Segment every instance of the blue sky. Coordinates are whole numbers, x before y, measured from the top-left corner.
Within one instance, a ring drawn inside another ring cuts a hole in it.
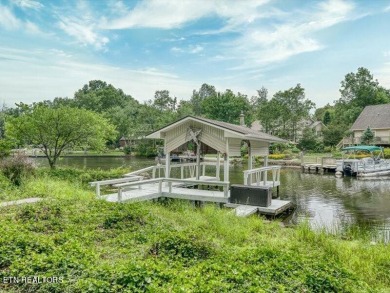
[[[157,0],[139,1],[97,0],[93,1],[63,0],[0,0],[0,100],[10,106],[19,101],[27,103],[60,97],[73,97],[74,93],[90,80],[99,79],[112,84],[140,101],[152,99],[156,90],[169,90],[171,95],[186,100],[190,98],[193,90],[205,83],[213,85],[220,91],[228,89],[251,96],[262,86],[266,87],[271,95],[277,91],[287,89],[299,83],[306,89],[306,96],[320,107],[339,98],[340,83],[348,72],[356,72],[358,67],[367,67],[384,87],[390,87],[390,1],[378,0],[374,1],[330,0],[326,1],[270,0]]]

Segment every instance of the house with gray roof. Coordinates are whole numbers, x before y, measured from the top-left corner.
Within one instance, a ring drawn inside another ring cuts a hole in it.
[[[375,135],[374,144],[379,145],[390,145],[390,103],[386,104],[366,106],[354,123],[350,129],[353,134],[352,144],[360,144],[362,135],[365,130],[369,127]]]

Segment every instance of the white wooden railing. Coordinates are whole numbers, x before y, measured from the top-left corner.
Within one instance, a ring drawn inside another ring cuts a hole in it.
[[[110,184],[114,187],[118,188],[118,202],[122,202],[122,195],[125,190],[130,188],[135,187],[141,188],[142,185],[150,184],[154,184],[158,183],[156,193],[160,196],[168,195],[172,193],[173,183],[181,183],[197,185],[206,185],[221,186],[223,187],[224,197],[228,199],[229,182],[217,181],[193,180],[186,179],[166,178],[158,178],[154,179],[140,180],[129,182],[131,181],[125,182],[119,182],[120,179],[108,180],[95,182],[92,182],[91,185],[94,184],[98,186]],[[163,185],[164,181],[168,183],[168,192],[163,192]],[[96,193],[97,197],[100,197],[100,191]],[[117,180],[117,184],[112,182]]]
[[[96,196],[99,198],[101,194],[100,188],[101,186],[127,183],[131,182],[138,181],[142,180],[144,178],[142,176],[138,176],[134,175],[135,176],[131,176],[123,178],[106,180],[90,182],[90,184],[93,188],[94,185],[96,188]]]
[[[160,178],[165,178],[166,166],[160,164],[158,165],[152,166],[131,172],[124,175],[125,176],[141,176],[147,172],[151,179]],[[196,169],[197,163],[181,163],[179,164],[174,164],[170,165],[170,173],[172,176],[172,170],[176,169],[180,169],[180,179],[193,178],[196,176]],[[201,170],[200,176],[206,176],[206,166],[216,166],[216,162],[200,162]],[[219,179],[219,172],[220,168],[217,167],[216,174],[215,178]]]
[[[272,185],[272,187],[276,187],[280,185],[280,174],[281,166],[270,166],[266,167],[263,167],[244,171],[244,185],[250,185],[254,184],[258,186],[261,186]],[[268,181],[268,178],[272,178],[272,181]]]

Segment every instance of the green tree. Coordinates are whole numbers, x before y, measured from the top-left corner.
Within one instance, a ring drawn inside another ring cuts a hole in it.
[[[215,97],[217,96],[217,92],[214,86],[204,83],[199,90],[200,91],[193,90],[193,93],[190,102],[192,106],[194,114],[197,116],[199,116],[203,114],[203,110],[204,110],[202,105],[203,101],[207,98]]]
[[[364,144],[371,144],[373,141],[375,136],[373,132],[371,130],[369,126],[363,133],[361,139],[361,143]]]
[[[258,95],[256,96],[252,96],[250,100],[250,104],[252,108],[256,111],[261,105],[267,102],[268,90],[264,87],[263,87],[259,90],[257,90]]]
[[[325,111],[324,115],[323,120],[324,125],[329,125],[331,121],[331,115],[329,111]]]
[[[373,76],[368,69],[361,67],[357,69],[357,73],[348,73],[345,78],[341,83],[341,87],[340,91],[341,95],[341,100],[347,103],[351,103],[355,106],[362,108],[368,105],[372,105],[388,103],[390,102],[390,98],[389,91],[379,85],[379,82],[373,78]]]
[[[274,99],[269,100],[271,101],[264,100],[259,103],[258,109],[256,114],[257,118],[261,123],[264,128],[266,133],[271,133],[276,134],[276,131],[280,125],[280,118],[282,109],[282,105],[276,100]]]
[[[252,121],[249,102],[247,96],[243,95],[239,93],[236,96],[231,90],[227,89],[224,93],[219,93],[215,96],[210,96],[205,98],[202,102],[202,111],[204,116],[208,118],[237,124],[239,123],[239,118],[242,111],[245,115],[245,123],[249,125]]]
[[[345,128],[343,125],[339,125],[332,123],[323,129],[323,139],[325,146],[329,146],[333,147],[337,145],[341,140],[344,136],[346,132]]]
[[[177,111],[177,118],[181,118],[190,115],[194,115],[193,108],[190,101],[181,100],[179,103],[179,105]]]
[[[170,95],[168,90],[163,90],[159,91],[156,91],[155,94],[153,102],[153,106],[157,108],[158,110],[163,111],[174,111],[176,110],[177,98],[172,98]]]
[[[297,130],[298,122],[304,118],[308,118],[310,110],[316,106],[311,100],[305,99],[305,95],[304,88],[303,89],[299,83],[293,88],[287,90],[278,92],[272,97],[279,103],[276,103],[278,106],[283,129],[283,136],[287,138],[293,139],[295,142],[297,135]]]
[[[104,118],[99,114],[83,109],[72,108],[67,106],[63,106],[56,108],[50,108],[41,104],[32,108],[31,112],[15,117],[11,118],[6,121],[6,136],[17,140],[22,144],[31,144],[40,148],[47,158],[51,168],[55,168],[57,161],[64,149],[82,146],[87,146],[94,149],[102,149],[105,145],[106,141],[113,138],[115,134],[114,127]]]
[[[323,145],[322,143],[315,134],[312,129],[306,127],[303,131],[302,137],[299,141],[298,146],[300,149],[305,150],[320,152],[323,150]]]
[[[101,113],[106,111],[111,108],[118,106],[123,108],[129,100],[136,101],[130,96],[125,94],[121,89],[117,89],[112,85],[100,80],[91,80],[88,84],[84,85],[82,89],[78,90],[75,94],[74,99],[75,106],[81,108]]]
[[[341,92],[341,98],[335,102],[335,123],[343,125],[345,129],[348,129],[351,124],[355,121],[365,106],[389,103],[390,101],[390,91],[379,85],[379,81],[374,80],[373,76],[368,69],[361,67],[357,69],[357,73],[348,73],[341,83],[340,94]]]

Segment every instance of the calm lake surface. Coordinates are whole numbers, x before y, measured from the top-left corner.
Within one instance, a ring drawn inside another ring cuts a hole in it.
[[[333,173],[323,175],[317,174],[304,173],[299,169],[286,168],[281,170],[281,177],[280,198],[293,201],[297,207],[294,213],[287,218],[285,222],[295,224],[307,220],[313,228],[319,229],[324,228],[329,232],[346,229],[357,229],[372,232],[387,241],[390,241],[390,177],[375,179],[360,179],[348,177],[336,178]],[[130,166],[133,171],[156,164],[154,159],[148,159],[117,157],[68,157],[61,159],[59,165],[80,168],[99,168],[106,169],[124,166]],[[243,184],[243,172],[247,165],[240,165],[230,166],[230,180],[232,184]],[[46,159],[41,158],[34,159],[41,165],[47,165]],[[207,171],[210,175],[216,172],[211,166]]]

